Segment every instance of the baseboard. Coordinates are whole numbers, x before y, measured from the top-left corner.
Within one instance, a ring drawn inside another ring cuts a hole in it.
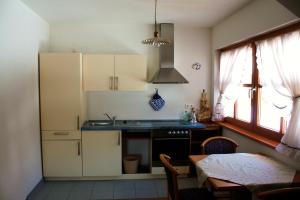
[[[31,198],[33,195],[33,194],[37,193],[41,190],[45,183],[43,177],[38,183],[27,196],[26,199],[27,200],[31,200]]]
[[[141,173],[138,173],[134,174],[123,174],[120,176],[113,176],[103,177],[105,176],[99,177],[96,176],[92,177],[85,176],[77,177],[44,177],[44,180],[47,181],[66,181],[85,180],[115,180],[134,179],[152,179],[161,178],[165,178],[165,175],[158,174],[144,173],[146,174]]]

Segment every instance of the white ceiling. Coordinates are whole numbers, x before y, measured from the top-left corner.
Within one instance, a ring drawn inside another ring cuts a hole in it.
[[[21,0],[39,15],[50,23],[65,21],[83,20],[96,21],[100,23],[112,23],[116,24],[123,23],[137,23],[154,24],[154,0]],[[248,3],[253,0],[158,0],[157,11],[157,19],[158,23],[175,23],[206,27],[211,27]]]

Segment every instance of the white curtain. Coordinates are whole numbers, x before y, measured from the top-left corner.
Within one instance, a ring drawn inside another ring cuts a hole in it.
[[[280,144],[276,147],[276,150],[296,160],[300,160],[300,87],[300,30],[299,30],[273,38],[257,42],[257,60],[260,77],[260,81],[264,88],[268,89],[270,94],[274,94],[268,97],[272,99],[274,104],[284,105],[284,101],[290,100],[293,101],[291,111],[291,119],[287,131],[283,137]],[[276,98],[275,94],[282,96],[280,99]],[[277,99],[277,102],[273,101]]]
[[[246,65],[252,57],[251,54],[251,49],[249,45],[243,47],[227,51],[221,53],[220,61],[219,84],[219,90],[220,94],[216,104],[221,104],[222,110],[228,102],[228,100],[232,102],[236,100],[238,96],[238,91],[241,87]],[[226,112],[222,115],[227,116]]]

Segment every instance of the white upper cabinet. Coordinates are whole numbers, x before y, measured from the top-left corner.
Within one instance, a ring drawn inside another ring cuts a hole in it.
[[[117,90],[123,91],[130,90],[145,90],[146,82],[147,69],[146,68],[146,60],[145,56],[141,55],[116,55],[115,58],[115,85],[117,86]]]
[[[100,90],[104,91],[107,90],[111,90],[113,89],[114,67],[114,55],[108,55],[90,54],[86,54],[84,55],[83,56],[83,62],[84,90],[89,91],[95,91]]]
[[[40,53],[40,93],[41,115],[41,129],[50,131],[55,130],[80,130],[80,126],[84,120],[84,113],[83,100],[84,102],[82,87],[82,57],[80,53]]]
[[[146,80],[147,74],[146,61],[146,57],[142,55],[113,55],[91,54],[85,54],[83,57],[83,65],[84,73],[83,71],[84,87],[84,91],[107,91],[111,90],[130,91],[135,91],[144,90],[147,84]]]

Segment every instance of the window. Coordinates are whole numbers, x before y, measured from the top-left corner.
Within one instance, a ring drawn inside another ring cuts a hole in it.
[[[258,58],[256,54],[258,53],[256,42],[265,39],[276,37],[282,34],[290,32],[300,28],[300,24],[298,22],[297,24],[284,29],[278,30],[271,33],[265,34],[233,46],[225,48],[220,50],[220,81],[222,74],[222,67],[227,68],[223,61],[227,55],[235,51],[239,51],[247,45],[249,49],[246,54],[238,54],[235,60],[243,59],[245,63],[240,63],[238,67],[242,69],[239,74],[232,73],[233,78],[239,78],[240,82],[238,89],[236,88],[235,92],[236,97],[233,98],[234,101],[224,103],[224,112],[226,117],[225,120],[226,121],[241,127],[255,132],[276,140],[280,140],[280,139],[286,131],[290,118],[290,113],[293,102],[279,93],[284,94],[285,92],[280,78],[271,83],[276,85],[276,92],[272,87],[263,86],[260,76],[263,76],[259,72],[257,60]],[[264,55],[259,57],[261,59],[269,59]],[[232,63],[236,63],[234,60]]]

